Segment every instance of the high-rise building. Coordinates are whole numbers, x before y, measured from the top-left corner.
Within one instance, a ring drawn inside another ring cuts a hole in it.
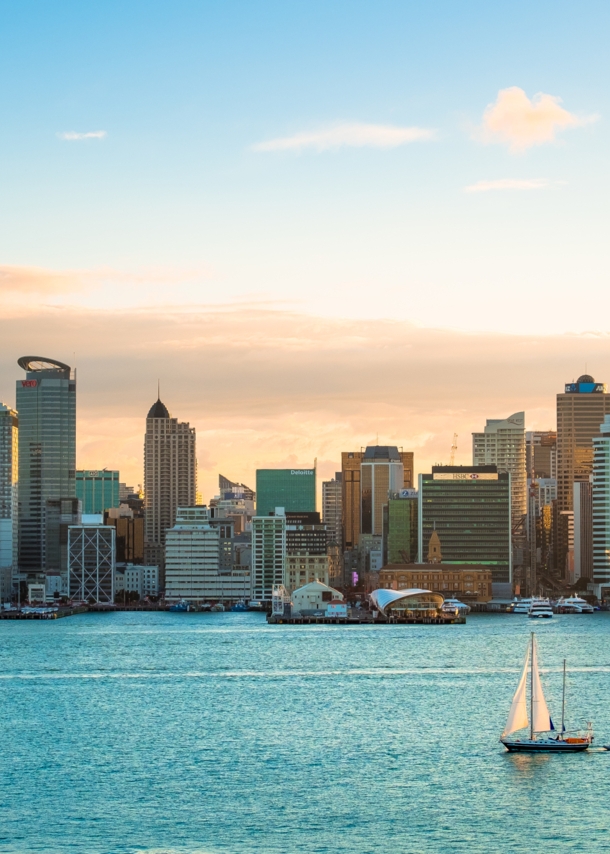
[[[342,452],[342,478],[343,548],[345,552],[359,546],[361,533],[380,538],[382,534],[383,522],[383,507],[387,502],[389,493],[413,487],[414,456],[412,452],[404,452],[393,446],[377,446],[368,447],[358,452]],[[402,466],[402,481],[400,476]]]
[[[593,583],[595,591],[599,598],[608,598],[610,594],[610,415],[606,415],[599,429],[599,435],[593,438],[594,454],[592,485],[593,573]]]
[[[532,479],[556,479],[557,473],[557,435],[556,431],[526,431],[526,458],[527,478]]]
[[[232,481],[220,474],[219,475],[219,496],[221,500],[241,499],[245,501],[254,503],[256,499],[256,493],[250,488],[244,484]]]
[[[177,508],[195,506],[197,469],[196,456],[196,437],[195,428],[172,417],[164,404],[158,399],[147,414],[144,450],[145,551],[145,560],[148,565],[160,566],[160,583],[163,587],[164,552],[166,532],[175,525]]]
[[[115,545],[115,527],[98,524],[83,524],[68,527],[68,554],[69,594],[71,598],[89,602],[109,604],[114,602],[114,587],[116,562]]]
[[[253,596],[255,600],[271,602],[273,589],[284,584],[286,560],[286,517],[282,515],[281,508],[277,508],[274,516],[255,516],[252,521],[252,576]]]
[[[593,438],[599,436],[600,423],[610,411],[610,394],[607,393],[605,384],[596,382],[590,375],[583,375],[574,383],[566,384],[564,393],[557,395],[557,471],[559,511],[573,511],[573,483],[583,481],[588,481],[593,469]]]
[[[117,508],[111,508],[104,513],[104,524],[116,527],[116,549],[117,563],[144,564],[144,516],[137,516],[127,504],[122,504]]]
[[[5,404],[0,402],[0,589],[0,599],[4,601],[10,598],[13,580],[17,580],[18,560],[18,421],[17,412]]]
[[[416,490],[404,489],[390,497],[384,510],[383,564],[407,564],[416,562],[418,555],[418,494]]]
[[[19,417],[19,571],[32,575],[45,571],[47,538],[45,527],[47,501],[75,497],[76,419],[76,376],[68,365],[45,357],[28,356],[18,359],[19,366],[26,371],[26,379],[17,381],[16,400]]]
[[[419,562],[422,563],[422,545],[428,544],[434,530],[438,532],[442,545],[443,560],[449,563],[487,566],[492,570],[495,596],[512,596],[510,473],[498,472],[496,465],[481,466],[434,466],[431,473],[419,475]]]
[[[316,512],[316,469],[257,469],[256,474],[256,516],[265,516],[274,511],[276,507],[283,507],[286,512]]]
[[[527,510],[526,436],[525,438],[525,412],[517,412],[505,419],[488,419],[483,433],[473,433],[473,466],[496,465],[499,472],[508,472],[511,476],[511,507],[512,527],[514,531],[522,523]]]
[[[83,514],[102,514],[110,508],[118,508],[120,503],[120,495],[119,472],[115,470],[101,469],[103,470],[76,470],[76,495],[81,501]]]
[[[592,483],[588,481],[574,482],[573,516],[574,538],[573,583],[582,578],[593,580],[593,550]]]
[[[327,528],[329,543],[342,544],[342,472],[336,472],[334,479],[322,482],[322,519]]]
[[[318,580],[327,585],[329,578],[329,558],[327,546],[328,542],[326,525],[321,523],[319,513],[294,513],[286,512],[286,550],[285,573],[283,583],[287,590],[291,592],[307,583]]]

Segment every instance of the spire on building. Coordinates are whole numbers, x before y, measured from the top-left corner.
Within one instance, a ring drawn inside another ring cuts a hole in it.
[[[435,529],[434,529],[430,538],[429,543],[427,562],[434,564],[441,564],[442,559],[440,539]]]
[[[162,403],[159,397],[150,409],[148,413],[147,418],[171,418],[170,414],[166,406]]]

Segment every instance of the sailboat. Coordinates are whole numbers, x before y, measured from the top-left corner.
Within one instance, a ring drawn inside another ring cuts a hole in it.
[[[584,732],[578,731],[571,735],[566,732],[564,723],[565,705],[566,663],[564,659],[563,676],[563,689],[561,730],[559,734],[552,735],[555,730],[544,696],[540,679],[537,656],[537,645],[534,632],[526,653],[523,671],[512,702],[506,726],[500,740],[510,752],[577,752],[587,750],[593,741],[593,732],[590,722]],[[529,727],[529,738],[509,739],[510,734]],[[527,684],[529,680],[530,686],[529,717],[527,705]]]

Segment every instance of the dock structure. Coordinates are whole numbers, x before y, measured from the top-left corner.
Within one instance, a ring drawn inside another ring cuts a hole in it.
[[[466,624],[466,617],[457,615],[417,616],[390,616],[386,617],[368,612],[361,614],[344,617],[331,616],[285,615],[267,614],[267,623],[275,625],[346,625],[351,626],[370,625],[443,625]]]
[[[0,620],[42,620],[57,619],[87,612],[88,606],[76,606],[74,607],[60,608],[56,610],[43,608],[30,610],[28,609],[21,610],[17,609],[5,610],[0,610]]]

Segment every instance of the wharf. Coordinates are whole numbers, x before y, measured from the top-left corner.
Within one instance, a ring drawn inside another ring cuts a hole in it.
[[[84,606],[69,608],[61,608],[56,611],[45,612],[44,610],[36,611],[30,611],[10,610],[0,611],[0,620],[40,620],[57,619],[87,612],[88,608]]]
[[[346,625],[350,626],[369,625],[442,625],[466,624],[466,616],[411,617],[374,617],[370,612],[359,616],[343,617],[309,616],[287,616],[267,614],[267,623],[275,625]]]

